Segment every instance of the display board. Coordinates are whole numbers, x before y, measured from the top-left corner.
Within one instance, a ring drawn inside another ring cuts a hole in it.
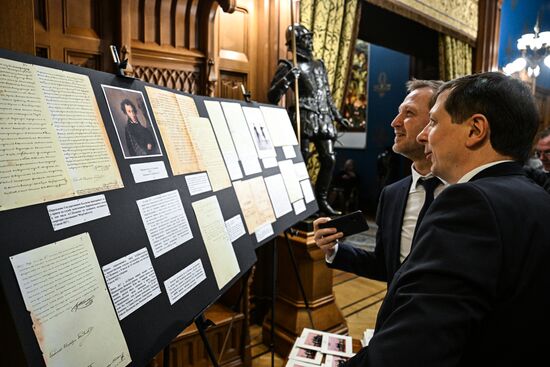
[[[0,277],[5,298],[12,316],[28,366],[143,366],[255,264],[255,249],[318,210],[304,163],[286,111],[276,106],[195,96],[135,80],[0,49],[0,136],[3,142],[0,163]]]

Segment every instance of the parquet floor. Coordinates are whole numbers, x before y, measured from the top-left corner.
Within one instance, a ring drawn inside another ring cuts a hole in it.
[[[386,293],[386,284],[382,282],[370,280],[365,278],[358,277],[352,274],[336,270],[333,270],[333,287],[336,303],[344,315],[349,329],[349,335],[356,339],[362,339],[363,331],[367,328],[374,328],[377,313],[384,297]],[[250,330],[252,346],[252,367],[272,367],[271,361],[272,357],[268,347],[262,343],[261,326],[253,325]],[[280,356],[275,353],[273,367],[282,367],[286,356]]]

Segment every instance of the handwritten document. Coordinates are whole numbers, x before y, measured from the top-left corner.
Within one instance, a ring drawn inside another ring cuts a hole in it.
[[[110,190],[123,187],[122,182],[89,79],[84,75],[37,66],[0,58],[0,135],[2,142],[0,149],[0,211],[75,196]]]
[[[137,203],[155,258],[156,258],[189,240],[193,238],[187,217],[184,210],[178,190],[172,191],[138,200]]]
[[[284,108],[261,106],[260,109],[264,117],[264,120],[271,136],[272,140],[274,146],[299,145],[290,119],[287,112]]]
[[[197,147],[202,161],[208,175],[213,191],[217,191],[231,186],[231,181],[228,173],[221,153],[218,147],[216,139],[209,120],[206,118],[189,116],[188,118],[191,135],[195,141],[200,141],[200,143]]]
[[[55,231],[72,226],[80,224],[104,217],[111,215],[104,195],[93,196],[50,205],[47,206],[48,213],[53,227]]]
[[[191,138],[186,121],[181,112],[175,93],[147,86],[145,88],[152,107],[153,112],[163,140],[173,172],[176,175],[203,171],[202,163],[197,155],[196,149]]]
[[[10,257],[13,268],[27,309],[33,322],[33,328],[47,366],[119,366],[127,366],[131,361],[129,351],[110,299],[89,234],[83,233],[78,235]]]
[[[215,133],[231,179],[234,180],[241,179],[243,176],[241,169],[238,163],[239,159],[228,127],[219,101],[205,100],[204,103],[206,108]]]
[[[250,134],[248,126],[240,104],[233,102],[223,102],[221,103],[229,128],[230,132],[243,167],[245,174],[248,175],[261,172],[261,168],[254,143]]]
[[[200,230],[213,270],[218,287],[222,289],[240,270],[234,250],[225,226],[223,215],[216,196],[209,197],[192,203]]]
[[[247,226],[249,234],[255,232],[258,228],[267,223],[272,223],[276,220],[264,180],[262,176],[259,176],[251,179],[236,181],[233,183],[237,198]]]
[[[146,247],[124,257],[102,267],[102,269],[119,319],[121,320],[161,293],[160,287],[149,256]]]
[[[180,299],[200,283],[207,278],[200,258],[194,262],[171,277],[167,279],[164,283],[171,306]]]

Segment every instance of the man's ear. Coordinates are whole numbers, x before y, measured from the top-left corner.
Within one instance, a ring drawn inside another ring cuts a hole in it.
[[[490,138],[490,128],[489,123],[486,117],[482,114],[474,114],[464,123],[467,124],[468,132],[468,137],[466,143],[467,147],[473,147],[483,143]]]

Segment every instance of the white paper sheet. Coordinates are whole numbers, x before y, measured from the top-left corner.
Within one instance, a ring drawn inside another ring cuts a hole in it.
[[[105,197],[106,196],[102,194],[81,199],[73,200],[55,204],[48,205],[47,208],[48,212],[54,231],[91,221],[111,215]]]
[[[302,189],[302,191],[304,195],[305,202],[308,203],[314,200],[315,198],[313,190],[311,184],[311,183],[308,178],[307,180],[300,181],[300,185]]]
[[[239,159],[228,127],[220,104],[218,101],[211,101],[205,100],[204,103],[211,121],[214,131],[228,170],[231,180],[237,180],[242,178],[243,176],[241,169],[238,162]]]
[[[178,189],[172,191],[138,200],[137,203],[145,229],[155,257],[156,258],[193,238],[187,217],[182,204]]]
[[[211,263],[218,287],[222,289],[232,278],[238,274],[240,270],[234,250],[225,226],[223,215],[216,196],[212,196],[192,203],[203,240]]]
[[[216,138],[212,129],[210,122],[207,118],[188,116],[189,130],[194,140],[200,142],[196,147],[200,155],[201,160],[205,169],[206,169],[213,191],[217,191],[231,186],[231,181],[228,173],[221,153],[217,144]]]
[[[258,243],[270,236],[274,234],[273,228],[271,224],[272,223],[266,223],[260,227],[255,231],[256,239]]]
[[[306,210],[306,206],[304,201],[305,200],[301,199],[294,203],[293,202],[294,211],[296,215],[297,215],[305,211]]]
[[[194,262],[171,277],[167,279],[164,283],[171,306],[175,303],[200,283],[207,278],[202,263],[200,259],[199,259]]]
[[[209,178],[207,173],[200,173],[191,175],[184,176],[191,196],[212,190],[210,184]]]
[[[233,242],[239,238],[246,233],[245,227],[240,214],[238,214],[233,217],[225,221],[225,226],[229,235],[231,243],[232,242]]]
[[[250,134],[247,123],[240,104],[232,102],[223,102],[221,103],[228,126],[240,160],[241,160],[245,174],[248,175],[261,172],[261,168],[254,143]]]
[[[310,179],[309,178],[309,174],[305,163],[303,162],[297,162],[299,163],[294,163],[295,173],[298,180]]]
[[[266,185],[271,201],[275,215],[278,218],[292,211],[293,210],[282,178],[281,174],[278,174],[264,178]]]
[[[134,178],[135,183],[139,183],[149,181],[166,178],[168,177],[167,171],[165,165],[163,161],[154,161],[156,162],[151,162],[135,164],[130,164],[131,171]]]
[[[290,201],[294,202],[302,198],[303,196],[299,182],[296,175],[293,162],[290,160],[287,160],[279,162],[279,168],[283,178],[287,191]]]
[[[284,108],[261,106],[260,109],[264,117],[264,120],[270,133],[272,140],[274,146],[295,145],[299,145],[290,119],[287,112]]]
[[[127,366],[131,359],[126,342],[109,296],[89,234],[84,233],[10,257],[11,262],[27,309],[33,322],[33,329],[35,333],[47,367],[78,366],[106,366],[116,361],[118,366]]]
[[[146,248],[143,248],[108,264],[102,268],[118,317],[121,320],[154,298],[161,293],[160,287],[148,253]]]
[[[291,159],[296,157],[296,154],[295,147],[291,145],[286,145],[282,147],[285,158],[286,159]]]

